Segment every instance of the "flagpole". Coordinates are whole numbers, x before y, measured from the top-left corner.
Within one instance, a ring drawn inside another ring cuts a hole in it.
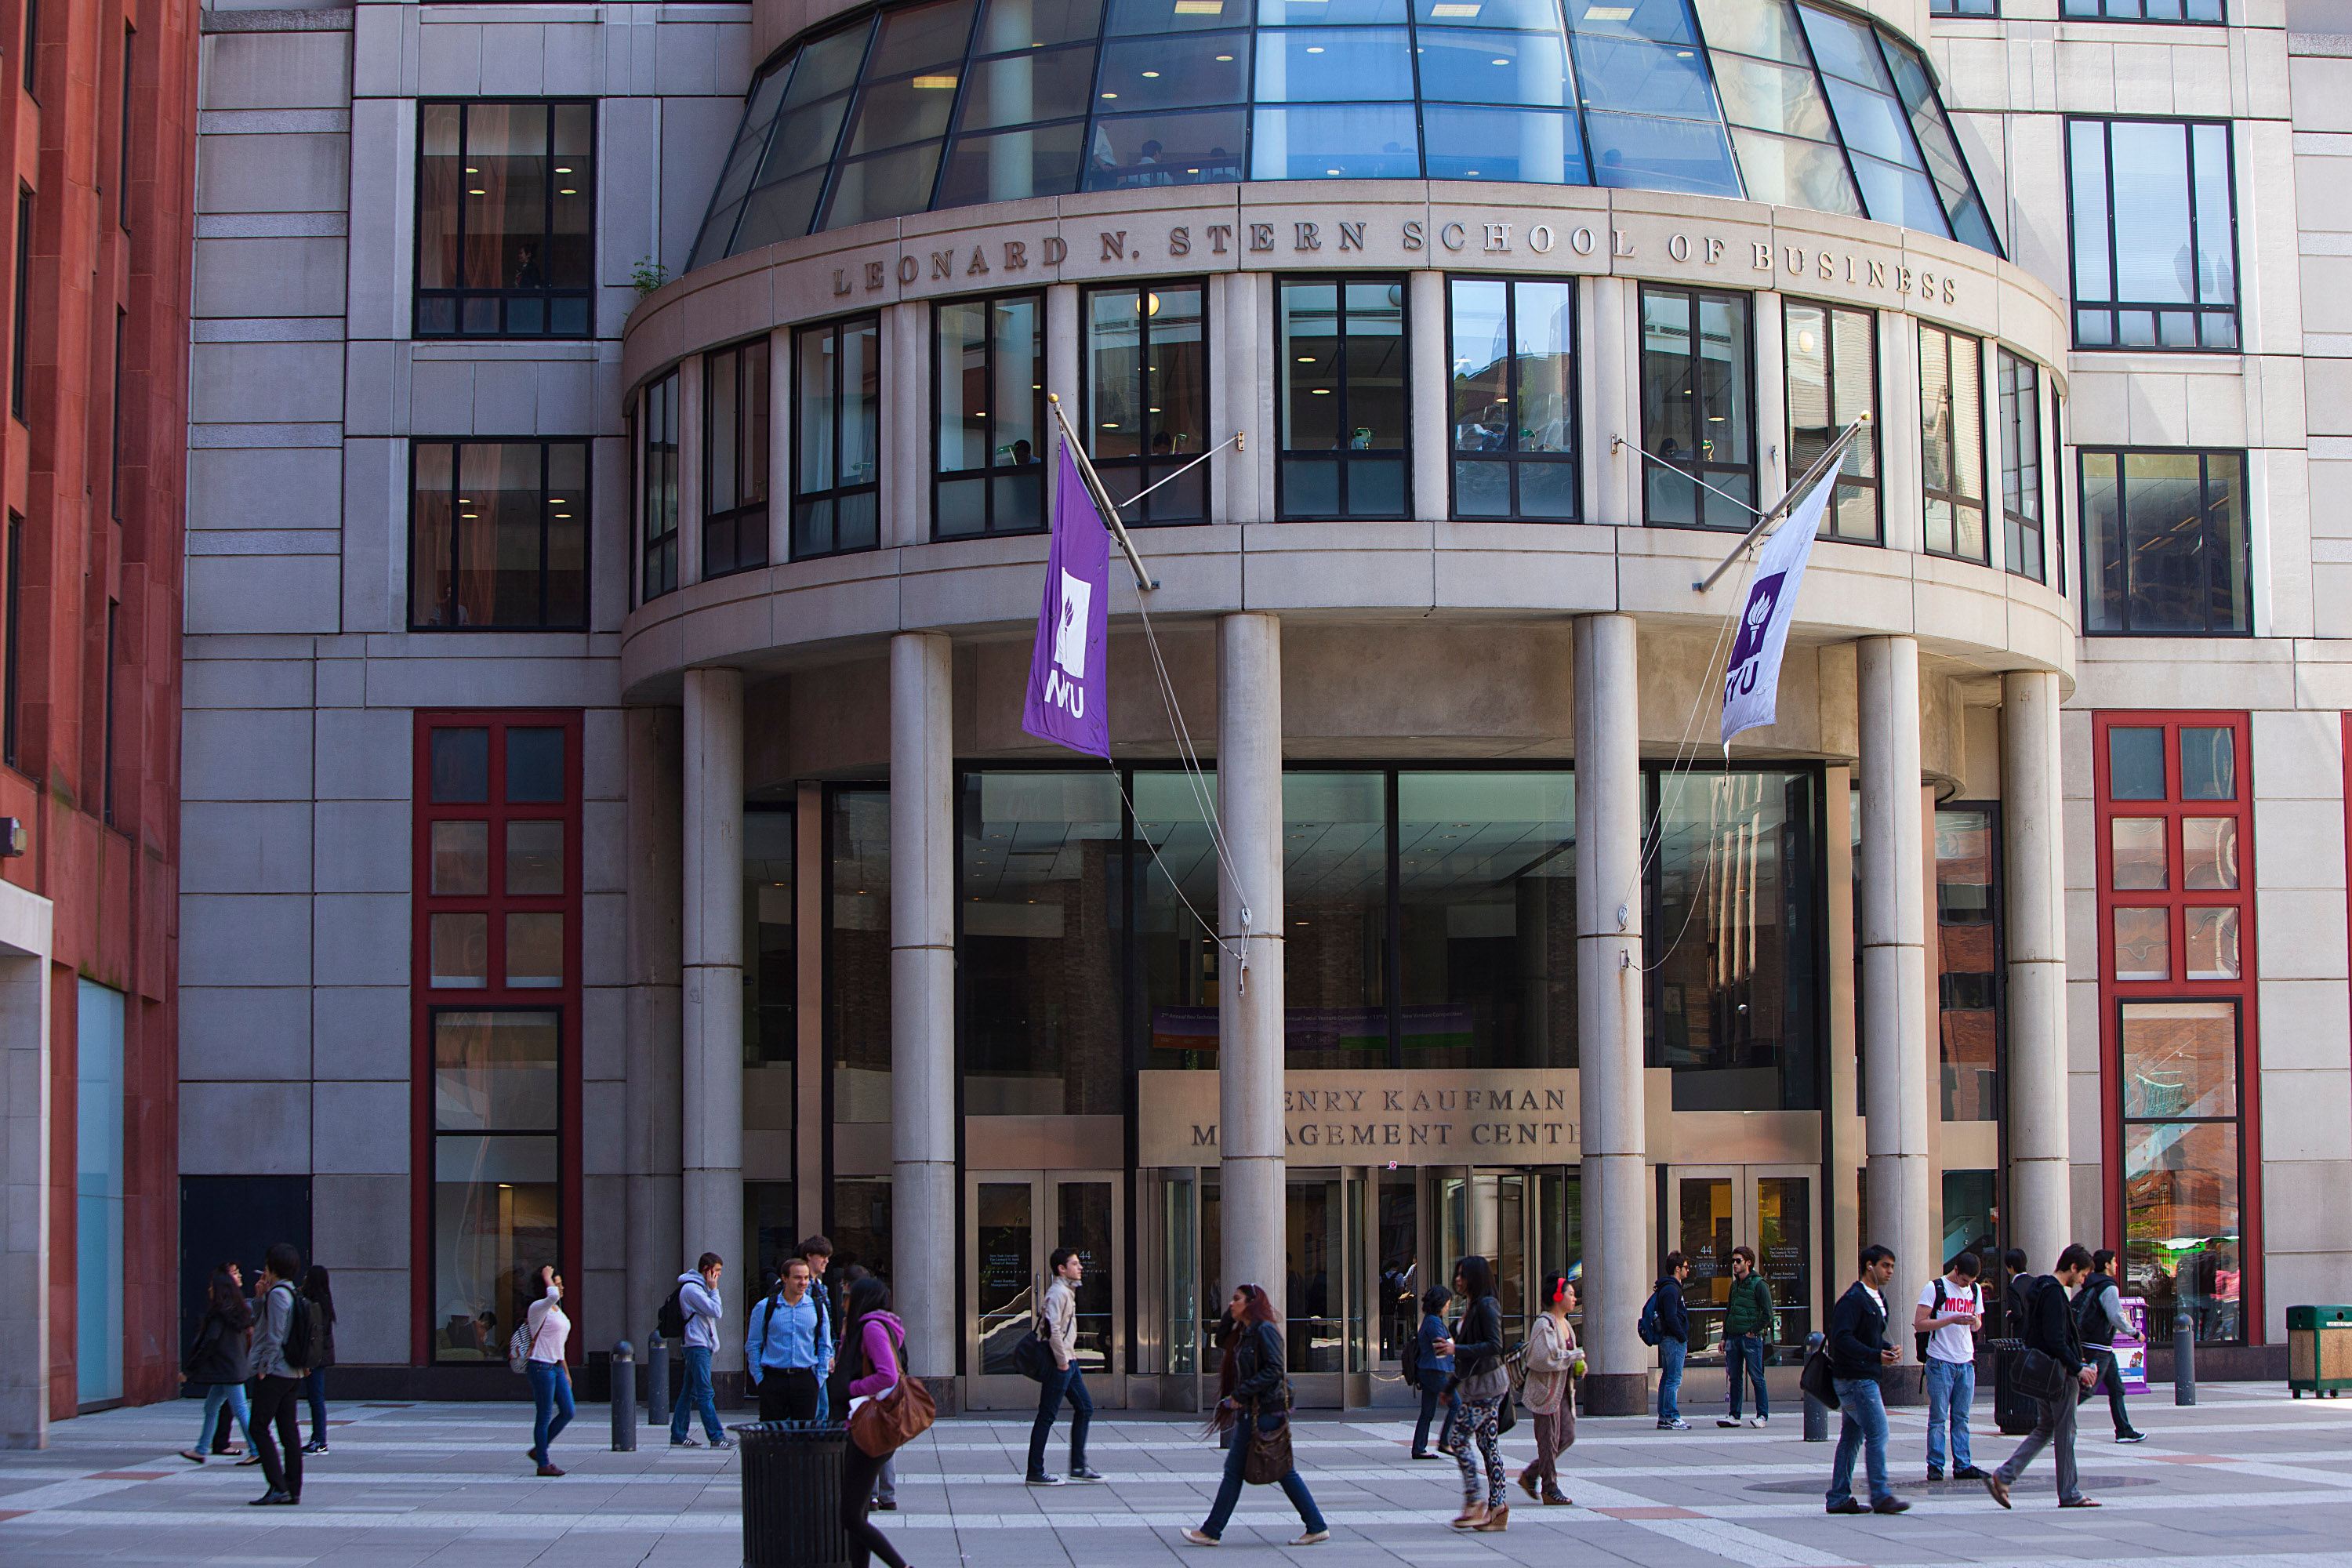
[[[1787,488],[1780,500],[1761,515],[1742,539],[1705,579],[1693,583],[1693,592],[1704,593],[1711,589],[1744,552],[1806,495],[1817,482],[1841,462],[1845,451],[1864,428],[1873,423],[1873,416],[1865,412],[1846,426],[1806,471]]]
[[[1160,584],[1148,573],[1098,476],[1093,467],[1057,394],[1048,393],[1048,401],[1060,425],[1066,451],[1071,455],[1106,525],[1129,563],[1139,593],[1155,590]]]

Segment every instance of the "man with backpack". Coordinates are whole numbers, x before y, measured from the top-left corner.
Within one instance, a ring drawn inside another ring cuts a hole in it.
[[[2036,1393],[2036,1424],[2008,1460],[1985,1479],[1988,1492],[2000,1507],[2010,1508],[2009,1489],[2043,1447],[2055,1442],[2057,1490],[2061,1508],[2090,1508],[2101,1506],[2080,1491],[2074,1450],[2077,1403],[2097,1376],[2096,1368],[2086,1363],[2070,1294],[2091,1271],[2092,1256],[2078,1244],[2070,1244],[2060,1256],[2054,1274],[2036,1279],[2021,1279],[2014,1285],[2025,1311],[2021,1332],[2025,1346],[2018,1369],[2020,1389],[2032,1388],[2028,1376],[2034,1352],[2053,1362],[2063,1379],[2052,1394]]]
[[[1953,1259],[1946,1273],[1926,1287],[1915,1309],[1914,1324],[1929,1408],[1926,1479],[1934,1482],[1944,1479],[1948,1423],[1953,1479],[1979,1479],[1983,1473],[1973,1466],[1969,1422],[1975,1388],[1975,1333],[1982,1325],[1982,1296],[1979,1285],[1980,1262],[1973,1252],[1963,1251]]]
[[[718,1254],[705,1251],[694,1270],[681,1273],[673,1299],[676,1317],[683,1319],[681,1337],[685,1346],[685,1383],[672,1410],[670,1438],[671,1447],[698,1447],[688,1430],[692,1411],[700,1410],[709,1447],[723,1450],[736,1446],[724,1430],[718,1415],[711,1370],[722,1310],[718,1285],[724,1265]],[[666,1305],[667,1319],[673,1310]]]
[[[252,1369],[256,1381],[251,1432],[265,1474],[268,1490],[250,1506],[298,1506],[302,1484],[302,1461],[298,1416],[298,1394],[301,1380],[307,1374],[316,1348],[316,1328],[312,1308],[296,1288],[303,1268],[299,1251],[289,1243],[280,1242],[268,1248],[257,1284],[260,1301],[253,1340]]]
[[[1840,1515],[1903,1513],[1911,1504],[1894,1496],[1889,1484],[1886,1459],[1889,1432],[1879,1374],[1882,1367],[1895,1364],[1900,1353],[1885,1336],[1889,1319],[1884,1292],[1895,1271],[1896,1255],[1885,1246],[1874,1244],[1863,1250],[1857,1279],[1832,1307],[1827,1332],[1826,1351],[1842,1424],[1824,1511]],[[1853,1471],[1858,1450],[1864,1453],[1872,1501],[1866,1509],[1852,1494]]]
[[[2133,1333],[2133,1326],[2120,1306],[2119,1286],[2111,1272],[2116,1255],[2113,1249],[2101,1248],[2092,1254],[2092,1268],[2075,1300],[2078,1327],[2086,1352],[2105,1384],[2117,1444],[2135,1444],[2146,1441],[2146,1436],[2134,1428],[2128,1416],[2118,1362],[2112,1348],[2116,1333]]]
[[[1670,1250],[1664,1260],[1665,1270],[1645,1305],[1637,1327],[1643,1342],[1659,1348],[1661,1367],[1657,1426],[1660,1430],[1686,1431],[1691,1428],[1678,1409],[1678,1395],[1688,1349],[1689,1319],[1682,1288],[1690,1266],[1683,1252]]]
[[[751,1312],[745,1349],[747,1371],[757,1384],[761,1422],[815,1420],[819,1388],[833,1361],[833,1347],[823,1332],[823,1316],[811,1284],[811,1268],[803,1258],[791,1258],[771,1294]]]
[[[1755,1250],[1744,1244],[1735,1247],[1731,1256],[1732,1278],[1725,1321],[1726,1362],[1728,1379],[1728,1415],[1717,1420],[1718,1427],[1738,1427],[1742,1421],[1743,1380],[1753,1387],[1756,1412],[1748,1424],[1759,1429],[1769,1424],[1769,1402],[1763,1371],[1775,1316],[1769,1288],[1757,1272]]]

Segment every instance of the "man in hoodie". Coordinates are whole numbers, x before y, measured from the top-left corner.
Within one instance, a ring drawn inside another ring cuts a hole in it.
[[[1055,1364],[1042,1383],[1039,1406],[1032,1432],[1028,1457],[1027,1485],[1058,1486],[1063,1480],[1045,1471],[1043,1460],[1054,1421],[1065,1399],[1073,1406],[1069,1480],[1097,1482],[1105,1479],[1086,1465],[1085,1448],[1092,1414],[1091,1400],[1076,1361],[1076,1291],[1083,1274],[1083,1261],[1076,1250],[1064,1247],[1051,1253],[1051,1276],[1038,1316]]]
[[[1895,1255],[1885,1246],[1872,1245],[1862,1253],[1858,1278],[1832,1309],[1826,1338],[1833,1384],[1843,1419],[1825,1511],[1832,1514],[1902,1513],[1911,1505],[1893,1495],[1887,1477],[1888,1426],[1878,1371],[1898,1361],[1899,1352],[1885,1336],[1889,1316],[1884,1292],[1895,1271]],[[1866,1473],[1873,1501],[1866,1509],[1851,1493],[1856,1450],[1866,1450]]]
[[[2036,1424],[2008,1460],[1985,1479],[1990,1495],[2004,1509],[2010,1508],[2010,1488],[2044,1446],[2055,1443],[2057,1488],[2061,1508],[2089,1508],[2101,1506],[2080,1491],[2074,1451],[2078,1388],[2085,1392],[2096,1379],[2097,1369],[2086,1363],[2070,1295],[2092,1270],[2092,1255],[2078,1244],[2070,1244],[2061,1254],[2054,1275],[2020,1283],[2025,1312],[2021,1336],[2028,1350],[2038,1350],[2060,1364],[2073,1380],[2054,1400],[2035,1400]]]
[[[2087,1355],[2105,1383],[2117,1444],[2136,1444],[2146,1440],[2145,1435],[2135,1429],[2128,1416],[2118,1362],[2112,1346],[2117,1333],[2133,1334],[2135,1328],[2121,1308],[2118,1282],[2111,1276],[2116,1255],[2113,1249],[2101,1248],[2092,1254],[2092,1268],[2075,1300],[2079,1331]]]
[[[722,1450],[735,1446],[719,1420],[710,1365],[717,1344],[722,1309],[718,1287],[724,1265],[717,1253],[704,1252],[694,1269],[678,1276],[679,1307],[688,1322],[684,1337],[685,1384],[673,1407],[670,1436],[671,1447],[699,1447],[688,1431],[692,1410],[699,1408],[709,1447]]]
[[[1653,1298],[1661,1365],[1657,1425],[1662,1430],[1686,1431],[1691,1428],[1679,1414],[1678,1395],[1688,1349],[1689,1320],[1682,1287],[1689,1273],[1689,1261],[1678,1249],[1666,1254],[1664,1273],[1655,1285]]]
[[[251,1362],[256,1391],[252,1401],[251,1436],[264,1469],[268,1489],[251,1506],[299,1505],[302,1487],[302,1459],[297,1419],[296,1390],[310,1368],[289,1362],[286,1352],[302,1265],[299,1252],[291,1243],[280,1242],[269,1247],[258,1279]],[[272,1423],[278,1441],[273,1443]]]

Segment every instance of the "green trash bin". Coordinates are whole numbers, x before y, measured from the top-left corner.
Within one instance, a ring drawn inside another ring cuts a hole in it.
[[[2289,1385],[2294,1397],[2299,1399],[2305,1391],[2333,1398],[2342,1390],[2352,1387],[2352,1306],[2291,1306],[2285,1313],[2290,1358]]]

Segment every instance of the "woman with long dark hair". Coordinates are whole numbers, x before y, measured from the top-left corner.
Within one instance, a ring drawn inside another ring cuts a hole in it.
[[[323,1370],[334,1363],[333,1330],[336,1319],[327,1268],[314,1264],[308,1269],[301,1286],[301,1295],[312,1304],[316,1342],[314,1364],[303,1378],[297,1393],[307,1397],[310,1419],[311,1440],[303,1449],[304,1454],[321,1455],[328,1453],[326,1405],[323,1397]]]
[[[246,1384],[252,1373],[247,1336],[253,1321],[252,1313],[226,1265],[215,1272],[208,1285],[205,1313],[181,1373],[181,1382],[205,1387],[202,1424],[197,1442],[180,1455],[195,1465],[205,1463],[205,1448],[225,1407],[232,1412],[250,1450],[254,1447]]]
[[[1500,1453],[1498,1426],[1500,1403],[1509,1389],[1509,1376],[1504,1363],[1501,1313],[1490,1263],[1481,1256],[1462,1258],[1454,1274],[1454,1293],[1466,1303],[1451,1337],[1438,1347],[1454,1358],[1454,1384],[1461,1401],[1459,1415],[1439,1446],[1454,1456],[1461,1472],[1465,1499],[1463,1510],[1451,1523],[1459,1531],[1501,1531],[1507,1527],[1507,1478]],[[1480,1498],[1480,1458],[1486,1467],[1484,1498]],[[1475,1441],[1479,1458],[1470,1453]]]
[[[1231,1436],[1222,1481],[1208,1518],[1201,1528],[1184,1530],[1182,1539],[1194,1545],[1217,1546],[1238,1500],[1254,1433],[1278,1433],[1289,1418],[1290,1394],[1286,1367],[1286,1349],[1278,1314],[1265,1290],[1253,1283],[1235,1287],[1224,1317],[1219,1402],[1210,1429]],[[1299,1512],[1305,1532],[1290,1544],[1301,1546],[1327,1542],[1330,1531],[1295,1466],[1280,1478],[1279,1485]]]
[[[887,1310],[891,1297],[886,1282],[870,1276],[856,1280],[849,1289],[845,1313],[845,1335],[833,1376],[839,1385],[832,1406],[847,1417],[852,1403],[887,1394],[902,1375],[905,1330],[899,1320]],[[869,1520],[875,1487],[886,1457],[868,1456],[854,1440],[846,1445],[842,1463],[841,1514],[853,1568],[869,1568],[871,1557],[877,1556],[890,1568],[908,1568],[891,1542]]]
[[[1554,1507],[1571,1502],[1560,1489],[1557,1467],[1558,1455],[1575,1441],[1573,1375],[1581,1359],[1569,1315],[1576,1306],[1576,1287],[1564,1274],[1553,1273],[1545,1278],[1542,1310],[1533,1320],[1528,1339],[1527,1373],[1521,1393],[1524,1406],[1531,1418],[1538,1447],[1537,1461],[1520,1473],[1519,1486],[1531,1499]]]

